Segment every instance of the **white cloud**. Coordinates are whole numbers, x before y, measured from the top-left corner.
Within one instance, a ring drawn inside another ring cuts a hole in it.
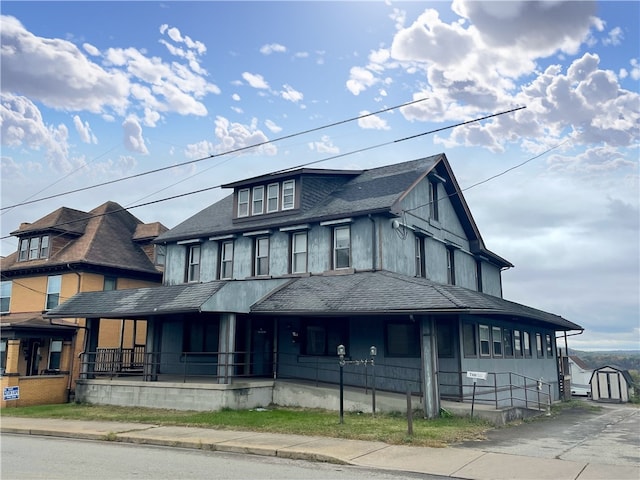
[[[122,126],[123,128],[124,144],[127,149],[140,154],[149,154],[142,133],[142,128],[138,120],[133,117],[129,117],[123,122]]]
[[[268,141],[268,138],[261,130],[257,129],[257,120],[254,119],[250,125],[245,125],[240,123],[232,122],[222,116],[217,116],[215,122],[215,135],[218,139],[220,143],[215,146],[215,153],[222,153],[240,149],[244,149],[254,145],[261,144]],[[273,156],[277,154],[277,147],[272,144],[268,143],[255,148],[249,149],[245,153]]]
[[[608,36],[603,40],[603,45],[611,45],[615,46],[620,45],[624,37],[623,31],[620,27],[616,27],[608,32]]]
[[[357,95],[376,83],[378,82],[371,71],[361,67],[353,67],[350,71],[350,77],[346,83],[347,88],[352,94]]]
[[[77,114],[73,118],[74,125],[78,134],[79,134],[81,139],[84,143],[97,144],[97,138],[93,134],[91,130],[90,126],[88,122],[83,122]]]
[[[310,150],[318,152],[318,153],[335,155],[340,152],[340,148],[334,145],[331,139],[328,135],[323,135],[319,141],[309,142],[308,145]]]
[[[260,48],[260,52],[264,55],[269,55],[273,53],[285,53],[287,50],[287,48],[280,44],[275,43],[271,44],[268,44],[264,45]]]
[[[249,73],[250,72],[242,72],[242,78],[252,87],[258,89],[269,89],[269,86],[262,75]]]
[[[288,84],[283,85],[283,90],[280,91],[280,95],[281,95],[283,99],[290,101],[294,103],[297,103],[303,99],[303,94],[295,89]]]
[[[385,120],[380,117],[376,115],[370,115],[369,116],[370,112],[365,110],[360,112],[359,115],[360,116],[368,115],[366,117],[358,119],[358,124],[361,128],[365,129],[384,130],[389,130],[390,128]]]
[[[278,126],[276,123],[269,119],[268,119],[264,122],[267,127],[272,133],[278,133],[282,131],[282,127]]]

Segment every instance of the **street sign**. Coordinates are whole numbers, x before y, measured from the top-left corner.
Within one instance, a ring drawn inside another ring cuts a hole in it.
[[[11,387],[4,387],[3,392],[3,400],[7,401],[8,400],[15,400],[19,399],[19,386],[13,386]]]
[[[467,371],[467,378],[486,380],[487,376],[487,372]]]

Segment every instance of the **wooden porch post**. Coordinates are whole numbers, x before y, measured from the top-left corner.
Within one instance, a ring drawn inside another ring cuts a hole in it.
[[[423,408],[425,416],[430,419],[438,417],[440,412],[440,402],[437,372],[437,342],[434,319],[430,316],[422,318],[421,325],[421,369],[423,389]]]
[[[220,315],[220,322],[218,364],[218,383],[225,384],[229,384],[234,374],[234,367],[233,363],[235,348],[236,324],[236,313],[224,313]]]
[[[86,325],[85,346],[84,350],[85,354],[84,362],[82,366],[82,373],[85,378],[94,378],[97,356],[100,322],[100,318],[86,318]]]

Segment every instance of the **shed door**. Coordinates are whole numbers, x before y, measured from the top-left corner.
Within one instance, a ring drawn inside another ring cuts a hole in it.
[[[621,385],[619,372],[599,372],[597,374],[597,383],[600,399],[606,401],[622,401],[621,392]]]

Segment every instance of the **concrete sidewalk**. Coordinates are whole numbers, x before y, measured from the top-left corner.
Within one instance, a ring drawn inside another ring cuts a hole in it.
[[[122,442],[271,456],[312,461],[320,461],[408,472],[412,472],[480,480],[546,480],[598,480],[603,479],[640,480],[640,465],[609,465],[516,455],[486,452],[479,448],[431,448],[389,445],[385,443],[307,436],[235,431],[188,427],[162,426],[149,424],[8,417],[2,416],[0,429],[2,433],[11,433]]]

